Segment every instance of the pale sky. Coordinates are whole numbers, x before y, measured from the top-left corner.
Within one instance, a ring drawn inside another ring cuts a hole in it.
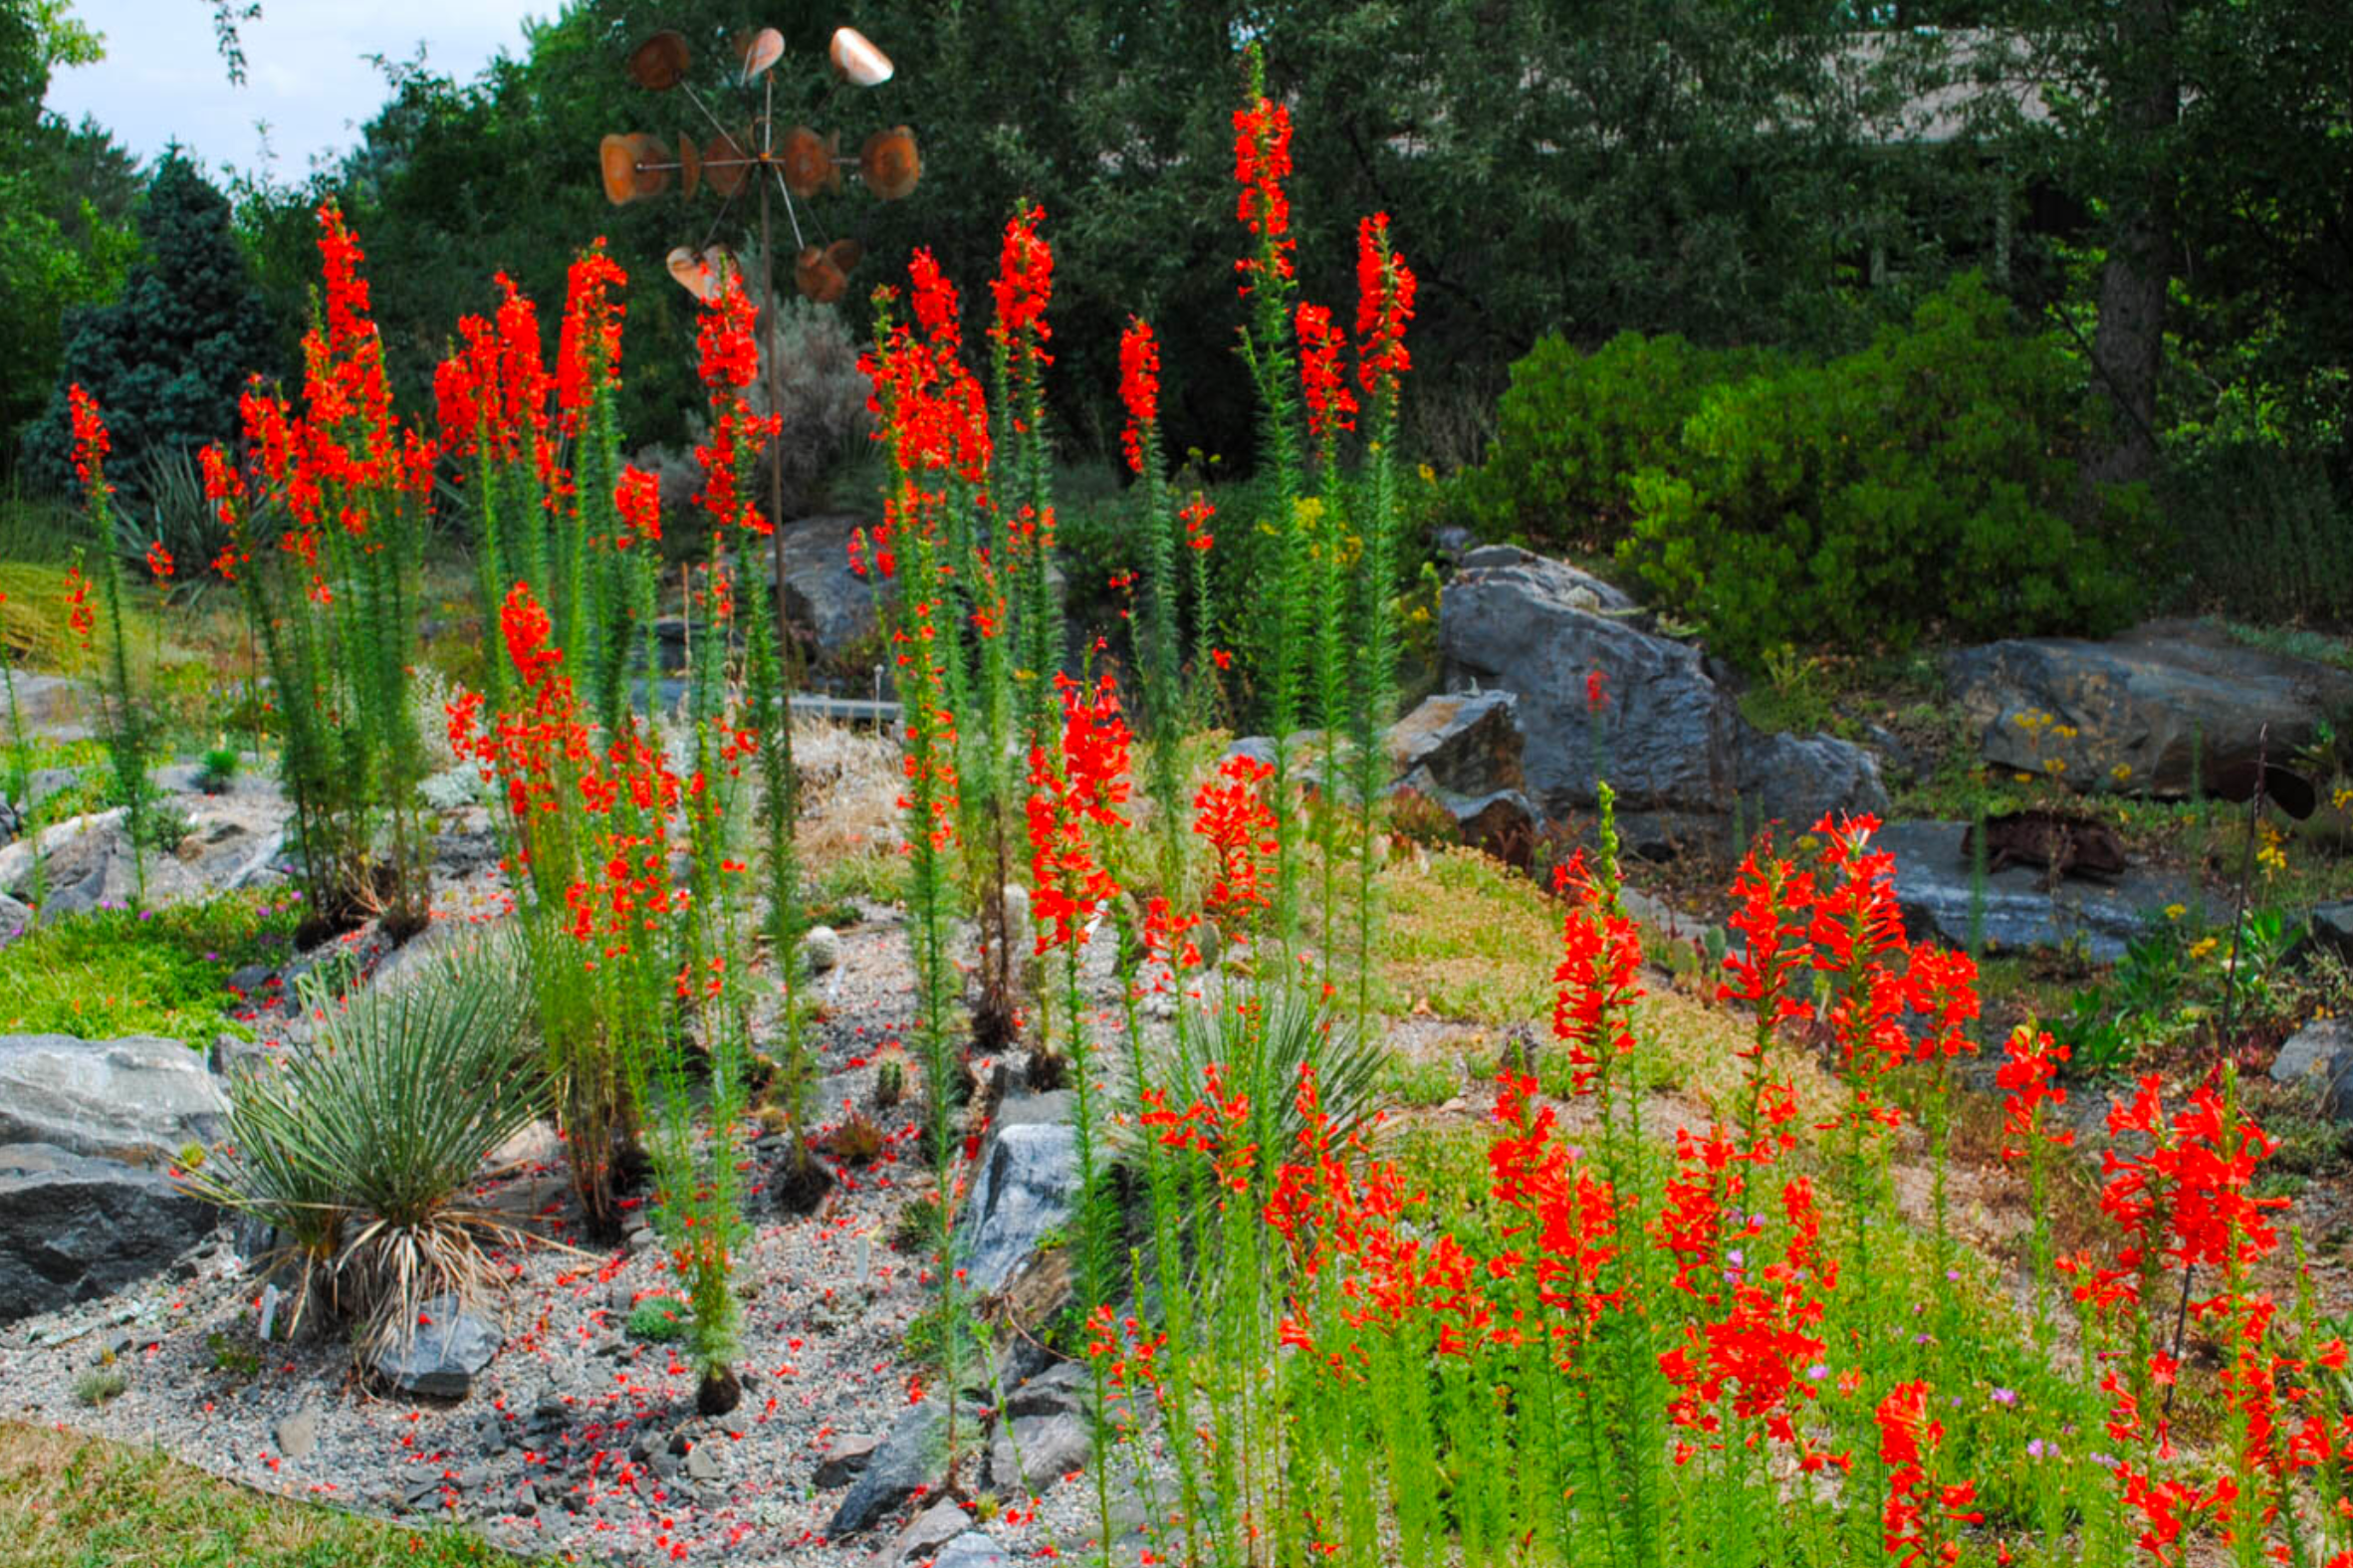
[[[275,174],[291,181],[307,172],[315,155],[347,151],[386,97],[385,82],[365,54],[406,62],[423,43],[429,68],[465,82],[500,51],[522,54],[524,19],[556,14],[562,0],[263,0],[261,18],[240,29],[248,68],[246,86],[232,87],[215,46],[209,0],[74,0],[73,14],[106,36],[106,59],[98,65],[56,71],[46,105],[71,120],[92,113],[142,159],[152,159],[175,137],[209,169],[227,163],[249,169],[258,162],[260,139],[254,122],[267,120]]]

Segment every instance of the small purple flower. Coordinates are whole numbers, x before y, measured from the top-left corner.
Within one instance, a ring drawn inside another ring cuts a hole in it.
[[[1829,1368],[1824,1364],[1816,1363],[1808,1368],[1805,1375],[1810,1381],[1818,1381],[1828,1376]]]
[[[1997,1387],[1992,1392],[1992,1398],[1995,1403],[2005,1406],[2014,1406],[2017,1400],[2017,1396],[2014,1390],[2000,1387]]]
[[[2038,1460],[2045,1456],[2046,1449],[2044,1442],[2039,1438],[2030,1439],[2026,1447],[2026,1453],[2030,1458]]]

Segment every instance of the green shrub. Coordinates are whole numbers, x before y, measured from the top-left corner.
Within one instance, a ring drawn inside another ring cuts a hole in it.
[[[0,948],[0,1028],[21,1032],[61,1032],[97,1039],[143,1033],[181,1039],[197,1049],[207,1048],[222,1032],[245,1033],[234,1017],[240,1001],[226,988],[229,975],[245,965],[282,960],[288,949],[298,906],[243,894],[141,914],[125,910],[103,910],[51,920]]]
[[[2086,406],[2075,368],[2055,337],[2020,336],[2008,305],[1971,274],[1922,303],[1908,328],[1884,328],[1871,345],[1850,355],[1715,388],[1685,425],[1680,449],[1633,476],[1633,537],[1618,548],[1669,607],[1702,620],[1717,650],[1749,664],[1779,644],[1908,645],[1933,626],[1958,637],[2107,630],[2129,610],[2132,594],[2099,534],[2070,522],[2079,486],[2072,456]],[[2143,491],[2102,491],[2101,522],[2120,525],[2146,509]]]
[[[2169,597],[2189,609],[2210,610],[2271,622],[2340,616],[2353,600],[2353,519],[2318,458],[2292,453],[2273,441],[2256,438],[2210,443],[2183,455],[2163,484],[2169,549],[2163,566]]]
[[[1781,361],[1765,351],[1700,348],[1674,334],[1650,338],[1628,331],[1588,354],[1557,336],[1544,338],[1511,368],[1511,383],[1497,406],[1497,432],[1480,467],[1461,473],[1447,487],[1453,508],[1484,538],[1602,551],[1624,537],[1632,513],[1630,475],[1648,467],[1673,465],[1685,423],[1713,390],[1768,373]]]
[[[74,1397],[81,1404],[93,1408],[102,1406],[120,1396],[127,1388],[127,1380],[120,1371],[110,1368],[86,1372],[78,1377],[73,1386]]]

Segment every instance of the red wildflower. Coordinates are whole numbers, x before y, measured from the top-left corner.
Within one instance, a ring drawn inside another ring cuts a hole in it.
[[[614,542],[623,549],[637,540],[658,545],[661,535],[659,480],[656,475],[625,465],[615,484],[612,500],[624,526],[624,531]]]
[[[1752,1099],[1761,1089],[1766,1051],[1775,1030],[1785,1021],[1805,1016],[1811,1010],[1809,998],[1798,993],[1798,982],[1807,975],[1812,953],[1806,942],[1807,917],[1815,894],[1811,875],[1771,855],[1767,845],[1763,855],[1753,847],[1737,869],[1730,889],[1738,905],[1726,924],[1746,941],[1738,951],[1728,951],[1723,964],[1728,978],[1718,986],[1718,1001],[1743,1003],[1755,1016],[1753,1042],[1739,1053],[1746,1059]]]
[[[1274,774],[1273,768],[1239,752],[1222,761],[1215,781],[1202,786],[1194,798],[1197,814],[1194,832],[1209,841],[1217,858],[1217,871],[1203,908],[1215,919],[1235,921],[1247,929],[1257,910],[1268,906],[1271,859],[1279,845],[1273,835],[1277,820],[1260,787]]]
[[[1041,205],[1020,206],[1006,225],[998,277],[992,283],[997,319],[989,335],[1000,344],[1040,364],[1051,362],[1042,345],[1053,336],[1046,315],[1052,294],[1053,253],[1037,229],[1047,215]]]
[[[1589,715],[1598,715],[1607,705],[1608,697],[1605,673],[1598,665],[1588,671],[1585,681],[1585,700]]]
[[[1250,293],[1252,278],[1290,279],[1293,275],[1292,252],[1295,242],[1290,238],[1290,207],[1281,182],[1292,173],[1290,146],[1292,127],[1288,109],[1261,96],[1253,105],[1235,112],[1235,179],[1241,187],[1237,217],[1260,242],[1257,255],[1237,261],[1236,270],[1246,278],[1240,292]]]
[[[1063,711],[1059,767],[1044,746],[1032,748],[1028,812],[1035,889],[1034,918],[1052,931],[1038,936],[1037,952],[1077,943],[1082,928],[1104,901],[1117,895],[1118,884],[1094,856],[1089,829],[1127,825],[1118,808],[1127,799],[1130,735],[1120,715],[1115,682],[1105,673],[1090,693],[1066,675],[1057,675]]]
[[[1208,527],[1216,509],[1201,492],[1195,492],[1191,500],[1177,513],[1185,528],[1188,546],[1196,551],[1206,553],[1214,547],[1214,536]]]
[[[1618,1203],[1609,1183],[1593,1175],[1558,1138],[1555,1112],[1548,1106],[1531,1110],[1535,1080],[1507,1073],[1500,1074],[1488,1157],[1492,1195],[1514,1215],[1500,1234],[1513,1245],[1490,1261],[1490,1270],[1497,1278],[1524,1273],[1532,1279],[1538,1300],[1554,1315],[1539,1329],[1556,1364],[1566,1370],[1606,1310],[1621,1303],[1620,1295],[1600,1289],[1601,1272],[1616,1251]]]
[[[1412,363],[1404,342],[1406,324],[1413,318],[1417,279],[1404,260],[1389,247],[1388,215],[1382,212],[1359,220],[1357,275],[1359,296],[1357,326],[1360,382],[1369,395],[1384,395]]]
[[[1310,435],[1327,443],[1336,429],[1353,429],[1353,417],[1359,407],[1338,364],[1339,336],[1333,327],[1328,309],[1302,301],[1296,308],[1294,319],[1300,345],[1300,376]]]
[[[1563,923],[1562,958],[1553,975],[1556,990],[1551,1032],[1568,1047],[1575,1095],[1592,1093],[1615,1059],[1634,1049],[1630,1012],[1631,1004],[1646,993],[1637,981],[1643,959],[1639,931],[1587,869],[1581,850],[1554,873],[1555,892],[1574,894]]]
[[[1973,1508],[1975,1485],[1967,1481],[1939,1486],[1931,1479],[1930,1466],[1943,1437],[1943,1427],[1927,1415],[1928,1387],[1917,1381],[1898,1386],[1879,1405],[1876,1415],[1881,1435],[1880,1457],[1888,1472],[1888,1497],[1883,1514],[1883,1535],[1886,1549],[1899,1568],[1913,1568],[1930,1563],[1947,1568],[1959,1559],[1960,1545],[1946,1526],[1950,1523],[1983,1523],[1983,1512]]]
[[[89,650],[96,623],[95,610],[89,601],[91,582],[78,565],[69,567],[66,578],[69,632],[83,649]]]
[[[96,399],[77,382],[69,386],[69,407],[74,447],[73,461],[78,480],[87,489],[111,490],[104,480],[104,461],[111,449],[111,439]]]
[[[704,383],[715,392],[738,390],[752,382],[759,370],[759,353],[754,337],[758,309],[743,289],[741,279],[731,271],[722,294],[702,309],[698,331],[699,372]]]
[[[145,561],[152,576],[159,581],[168,581],[173,574],[175,562],[167,548],[158,540],[150,542],[145,551]]]
[[[1145,469],[1145,433],[1156,424],[1159,389],[1159,350],[1151,327],[1140,318],[1131,317],[1120,342],[1120,395],[1129,415],[1121,440],[1131,470],[1140,475]]]
[[[912,307],[918,326],[934,347],[951,354],[960,349],[961,339],[959,295],[954,285],[942,274],[929,248],[917,248],[911,257]]]
[[[2071,1146],[2075,1137],[2071,1128],[2046,1126],[2040,1107],[2064,1105],[2068,1094],[2056,1082],[2059,1066],[2069,1058],[2069,1047],[2054,1044],[2048,1032],[2035,1033],[2022,1024],[2011,1032],[2004,1044],[2004,1059],[1997,1074],[1997,1085],[2004,1094],[2004,1132],[2009,1140],[2000,1151],[2004,1161],[2024,1158],[2033,1143],[2044,1142],[2058,1149]]]
[[[598,382],[609,384],[619,376],[621,330],[625,308],[612,298],[612,291],[626,286],[626,273],[610,258],[600,235],[573,262],[568,273],[567,305],[561,331],[558,357],[557,390],[563,430],[568,435],[578,434],[581,420]]]

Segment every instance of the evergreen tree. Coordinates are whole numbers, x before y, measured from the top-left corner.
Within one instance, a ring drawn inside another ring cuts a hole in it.
[[[232,443],[237,435],[239,394],[250,374],[274,367],[275,354],[269,310],[233,235],[231,205],[176,147],[166,154],[149,185],[138,226],[147,256],[132,268],[116,303],[69,313],[63,361],[46,411],[27,431],[23,450],[33,480],[62,487],[70,481],[70,432],[66,388],[76,382],[90,389],[107,411],[120,473],[135,477],[143,461],[174,449],[190,452],[208,442]]]

